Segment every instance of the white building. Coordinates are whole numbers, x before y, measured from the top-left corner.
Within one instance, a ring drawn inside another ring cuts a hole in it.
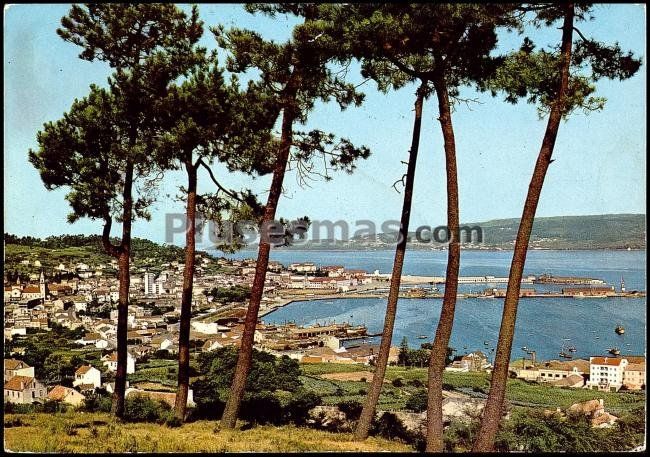
[[[154,283],[155,277],[154,273],[148,271],[144,273],[144,277],[143,281],[144,283],[145,295],[148,296],[154,294]]]
[[[590,357],[590,379],[587,384],[588,387],[595,390],[614,391],[618,391],[623,384],[623,373],[628,363],[627,359],[614,357],[602,357]]]
[[[107,355],[102,358],[104,364],[109,371],[115,372],[117,369],[117,352],[113,352]],[[127,352],[127,371],[126,369],[127,374],[131,374],[135,373],[135,359],[130,352]]]
[[[89,365],[83,365],[75,371],[75,378],[73,382],[73,386],[84,385],[92,385],[96,388],[101,387],[101,372],[96,368]]]

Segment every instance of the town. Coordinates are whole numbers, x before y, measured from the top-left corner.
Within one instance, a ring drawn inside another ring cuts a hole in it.
[[[111,393],[116,365],[116,332],[118,281],[109,273],[116,268],[115,262],[95,264],[56,265],[54,277],[46,277],[40,260],[22,261],[23,266],[42,270],[29,275],[29,280],[7,274],[4,288],[5,402],[28,403],[51,400],[79,405],[88,393],[100,388]],[[145,392],[173,404],[175,394],[170,387],[138,377],[138,365],[153,358],[173,359],[177,353],[183,264],[177,261],[162,262],[157,268],[136,268],[132,273],[130,294],[127,373],[131,380],[126,394]],[[255,260],[235,260],[198,254],[192,307],[191,342],[195,354],[240,345],[248,294],[255,270]],[[353,322],[338,322],[302,327],[290,322],[281,325],[265,324],[261,318],[255,333],[255,348],[277,356],[286,355],[302,363],[373,364],[379,345],[369,344],[367,327]],[[332,265],[321,266],[311,262],[287,264],[270,261],[260,316],[265,315],[295,300],[323,300],[350,297],[384,297],[390,280],[389,275]],[[588,359],[536,361],[534,353],[531,360],[513,364],[511,371],[519,379],[553,386],[592,389],[611,392],[645,389],[645,356],[593,356]],[[51,385],[36,376],[34,368],[26,363],[24,341],[31,336],[55,329],[76,332],[77,338],[68,342],[77,365],[68,367],[68,377],[59,379],[60,384]],[[528,275],[522,282],[530,284],[561,284],[562,292],[538,294],[533,289],[523,288],[521,296],[622,296],[639,291],[626,292],[623,280],[620,293],[600,279]],[[445,278],[404,276],[402,298],[437,297],[435,285]],[[488,356],[477,350],[456,356],[445,369],[450,372],[491,371]],[[460,277],[459,282],[467,284],[499,284],[508,279],[491,276]],[[504,297],[506,289],[488,288],[476,296],[485,298]],[[400,348],[392,346],[388,362],[398,365]],[[205,274],[215,262],[222,272]],[[194,403],[190,389],[188,404]]]

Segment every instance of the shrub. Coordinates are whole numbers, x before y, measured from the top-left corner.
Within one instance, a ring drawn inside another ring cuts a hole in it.
[[[42,404],[37,409],[45,413],[51,413],[64,412],[68,409],[65,404],[61,402],[51,400],[47,400]]]
[[[155,400],[146,395],[138,394],[131,395],[126,399],[125,404],[124,419],[129,422],[152,422],[163,423],[169,418],[170,406],[162,400]]]
[[[257,424],[281,424],[284,418],[280,400],[271,393],[266,392],[248,393],[245,395],[241,405],[240,417],[244,420]]]
[[[304,425],[309,416],[309,410],[322,403],[322,399],[319,395],[312,391],[298,390],[290,399],[285,408],[285,420],[295,423],[297,425]]]
[[[196,407],[190,413],[190,420],[201,419],[209,419],[214,420],[220,418],[225,407],[225,403],[220,398],[218,387],[216,383],[210,379],[198,379],[192,385]]]
[[[373,421],[371,433],[389,439],[400,439],[405,441],[409,441],[410,435],[406,428],[397,416],[393,413],[389,412],[385,412],[380,418]]]
[[[367,390],[363,388],[360,388],[358,391],[358,395],[367,395]]]
[[[397,378],[392,381],[393,388],[394,387],[398,388],[403,387],[404,384],[402,379],[401,378]]]
[[[88,393],[79,409],[88,412],[110,412],[111,410],[112,402],[111,397],[107,395],[103,395],[99,393]]]
[[[363,409],[363,405],[359,402],[355,400],[344,400],[337,404],[339,410],[343,412],[349,420],[358,420]]]
[[[428,401],[427,393],[427,389],[420,389],[411,395],[408,399],[405,404],[406,408],[415,412],[421,412],[426,410]]]
[[[361,377],[360,380],[362,382],[367,382],[367,378],[365,377]]]
[[[412,379],[407,382],[407,385],[414,387],[419,388],[424,386],[424,383],[418,379]],[[443,383],[443,388],[444,390],[445,386]]]

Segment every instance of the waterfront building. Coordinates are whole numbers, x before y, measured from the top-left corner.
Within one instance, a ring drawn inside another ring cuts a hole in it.
[[[608,357],[599,357],[590,357],[590,378],[587,384],[588,387],[594,390],[599,390],[617,392],[623,384],[623,374],[628,362],[626,358]]]

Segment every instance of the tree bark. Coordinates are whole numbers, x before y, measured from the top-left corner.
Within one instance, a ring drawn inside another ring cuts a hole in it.
[[[502,318],[491,381],[491,385],[480,428],[472,450],[476,452],[488,452],[493,450],[494,441],[501,419],[507,381],[509,364],[514,334],[521,282],[528,246],[536,211],[544,181],[551,158],[564,108],[564,100],[568,87],[571,56],[574,12],[574,3],[568,3],[566,7],[563,25],[561,52],[561,64],[558,96],[550,111],[548,123],[529,187],[517,235],[503,310]]]
[[[129,162],[126,167],[123,194],[123,206],[122,239],[119,251],[118,263],[119,291],[117,334],[117,367],[115,379],[115,387],[113,395],[112,412],[117,418],[122,418],[124,414],[125,394],[126,386],[128,314],[130,279],[130,260],[132,213],[133,202],[132,193],[134,168],[133,163]]]
[[[439,322],[437,328],[430,356],[428,376],[427,437],[426,452],[442,452],[443,446],[442,396],[443,374],[445,366],[448,346],[453,326],[457,295],[460,258],[459,205],[455,138],[453,130],[447,84],[442,74],[433,81],[439,105],[439,116],[443,137],[446,163],[448,232],[450,236],[448,247],[448,257],[445,281],[445,289]]]
[[[189,159],[185,164],[188,177],[188,187],[186,209],[186,236],[185,259],[179,331],[178,382],[174,411],[175,417],[182,421],[184,420],[186,411],[189,386],[189,367],[190,351],[189,346],[190,338],[191,311],[193,288],[193,281],[195,269],[195,239],[197,180],[197,167]]]
[[[407,242],[417,158],[419,148],[423,103],[428,82],[424,80],[416,92],[415,115],[409,160],[407,169],[399,236],[396,248],[383,330],[376,364],[370,389],[366,398],[354,435],[354,440],[364,440],[368,437],[381,391],[388,361],[397,309],[402,272]]]
[[[266,275],[269,260],[270,246],[269,240],[261,233],[266,224],[274,220],[278,202],[281,194],[284,177],[293,139],[293,123],[296,117],[295,104],[296,86],[290,87],[286,96],[288,100],[284,105],[280,142],[271,185],[262,221],[256,269],[251,292],[251,296],[245,319],[241,345],[230,392],[220,423],[221,427],[231,429],[235,427],[249,372],[251,367],[255,328],[257,323],[260,304],[263,294]]]

